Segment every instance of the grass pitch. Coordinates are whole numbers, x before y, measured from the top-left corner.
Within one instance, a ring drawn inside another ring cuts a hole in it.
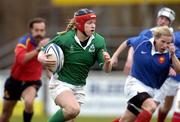
[[[81,116],[77,118],[76,121],[77,122],[110,122],[116,117],[84,117]],[[32,120],[32,122],[47,122],[48,118],[48,116],[44,116],[46,115],[42,116],[34,116]],[[22,119],[22,115],[21,117],[17,117],[13,116],[11,119],[11,122],[23,122]],[[156,119],[157,118],[153,118],[151,122],[157,122]],[[167,122],[171,122],[171,118],[167,118],[166,121]]]

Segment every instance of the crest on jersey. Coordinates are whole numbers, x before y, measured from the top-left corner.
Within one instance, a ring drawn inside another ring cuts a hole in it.
[[[160,56],[159,58],[158,56],[158,61],[161,65],[162,64],[165,62],[165,57],[164,56]]]
[[[89,52],[95,52],[95,48],[94,44],[92,44],[89,49]]]
[[[74,46],[72,44],[70,47],[70,51],[73,52],[74,50]]]

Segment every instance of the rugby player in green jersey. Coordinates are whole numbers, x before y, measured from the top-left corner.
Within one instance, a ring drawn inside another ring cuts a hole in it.
[[[81,9],[74,13],[74,18],[70,22],[66,29],[66,31],[59,33],[56,37],[52,39],[50,43],[54,43],[60,46],[63,51],[64,55],[64,64],[62,69],[58,72],[52,76],[49,85],[50,93],[56,104],[61,108],[50,118],[49,118],[48,122],[63,122],[67,121],[70,122],[74,122],[74,118],[80,113],[80,104],[84,103],[85,93],[84,88],[90,67],[94,65],[97,60],[100,67],[106,72],[110,72],[112,67],[110,61],[110,55],[106,52],[106,48],[105,39],[101,36],[95,32],[96,24],[96,15],[93,10],[91,10],[84,8],[86,9]],[[38,58],[41,63],[48,67],[55,65],[55,61],[49,60],[47,54],[41,51]]]

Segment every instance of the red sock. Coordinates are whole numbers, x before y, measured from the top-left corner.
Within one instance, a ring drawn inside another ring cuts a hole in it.
[[[157,122],[164,122],[165,119],[167,115],[167,113],[161,112],[160,108],[158,112]]]
[[[172,122],[180,122],[180,113],[174,112],[172,119]]]
[[[117,118],[112,121],[113,122],[120,122],[120,118]]]
[[[142,112],[141,111],[137,117],[135,122],[150,122],[152,115],[152,113],[148,112],[150,111],[144,110]]]

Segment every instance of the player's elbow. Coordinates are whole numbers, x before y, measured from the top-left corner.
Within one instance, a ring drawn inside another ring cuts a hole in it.
[[[177,65],[172,68],[175,70],[176,74],[179,74],[180,72],[180,65]]]
[[[180,72],[180,66],[178,67],[176,67],[175,70],[178,75]]]

